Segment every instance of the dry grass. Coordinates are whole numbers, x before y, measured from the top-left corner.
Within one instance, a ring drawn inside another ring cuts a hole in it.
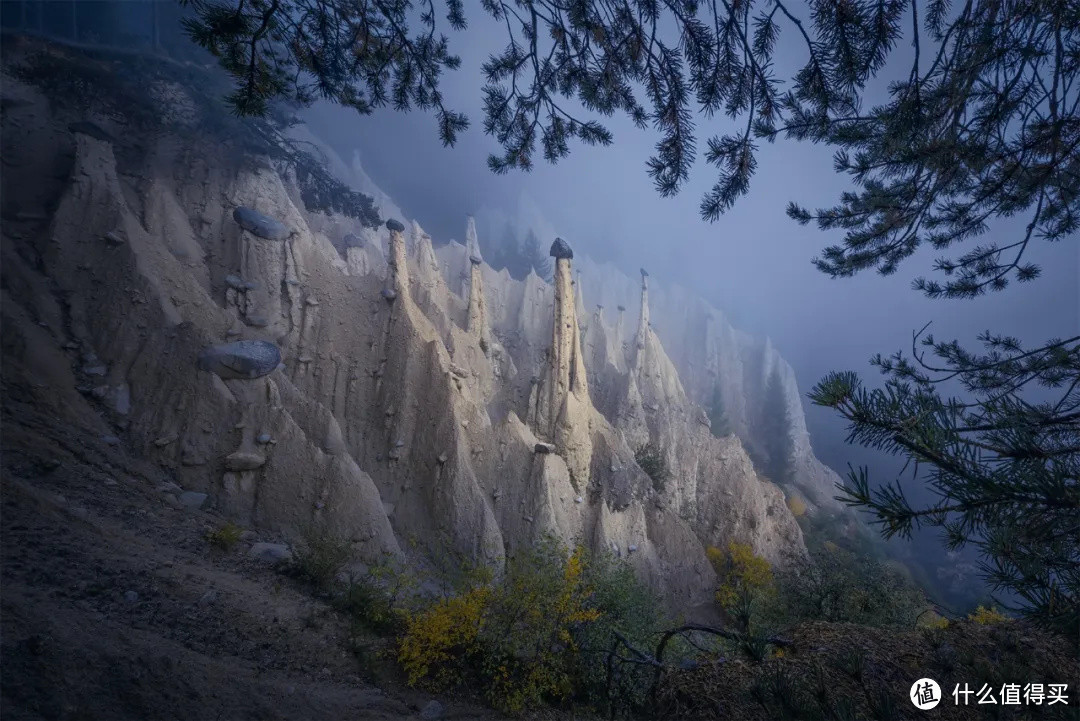
[[[703,662],[695,669],[669,672],[659,692],[661,718],[768,720],[780,718],[799,719],[906,719],[920,713],[907,698],[911,686],[918,678],[929,677],[938,681],[945,698],[931,714],[932,718],[962,721],[995,717],[991,713],[1001,711],[1000,719],[1080,719],[1080,661],[1067,639],[1046,635],[1016,620],[988,627],[969,621],[956,621],[944,629],[900,631],[847,624],[806,623],[791,631],[792,645],[779,657],[757,664],[736,657]],[[956,706],[951,693],[956,685],[965,683],[977,690],[986,682],[999,691],[1002,683],[1067,683],[1071,705],[1035,706],[1005,708],[974,705]]]

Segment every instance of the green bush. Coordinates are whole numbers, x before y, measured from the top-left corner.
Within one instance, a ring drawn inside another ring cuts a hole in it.
[[[654,490],[658,493],[663,493],[666,487],[666,483],[669,477],[669,471],[663,450],[659,445],[649,442],[637,447],[635,451],[635,459],[640,468],[646,473],[652,481]]]
[[[383,562],[369,565],[360,577],[350,577],[335,604],[338,609],[346,613],[357,626],[380,635],[396,635],[404,632],[407,610],[415,604],[418,581],[417,577],[406,571],[389,552]]]
[[[295,549],[290,567],[294,575],[310,583],[321,591],[329,590],[338,572],[351,557],[350,543],[323,530],[305,529],[301,543]]]
[[[227,521],[220,527],[206,534],[206,539],[213,548],[226,552],[231,551],[234,546],[238,543],[243,533],[243,529],[237,526],[230,521]]]
[[[578,629],[580,652],[576,660],[577,697],[582,701],[597,706],[606,701],[607,687],[606,655],[619,635],[644,652],[652,654],[657,634],[670,622],[662,613],[660,600],[637,579],[633,570],[626,561],[607,552],[588,557],[585,569],[585,580],[593,592],[591,603],[601,614],[597,620]],[[636,664],[623,664],[615,675],[612,694],[627,709],[639,708],[645,703],[653,672],[652,667]],[[679,659],[679,650],[670,643],[665,660]]]
[[[894,564],[865,556],[861,557],[838,548],[831,550],[823,549],[812,553],[810,560],[788,568],[779,576],[780,604],[790,621],[811,620],[857,623],[870,626],[892,626],[911,627],[929,605],[924,593]]]

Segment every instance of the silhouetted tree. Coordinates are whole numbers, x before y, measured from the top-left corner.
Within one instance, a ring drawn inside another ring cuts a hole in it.
[[[776,483],[789,483],[792,479],[792,467],[794,455],[794,446],[790,430],[792,421],[783,384],[778,371],[775,367],[767,380],[764,396],[760,432],[765,452],[765,457],[762,464],[768,477]]]
[[[714,436],[719,437],[730,435],[733,431],[725,408],[722,391],[719,383],[715,383],[708,411],[711,430]]]
[[[552,280],[552,261],[547,249],[542,246],[534,231],[530,229],[520,247],[520,254],[527,274],[529,270],[535,271],[538,276],[546,280]]]

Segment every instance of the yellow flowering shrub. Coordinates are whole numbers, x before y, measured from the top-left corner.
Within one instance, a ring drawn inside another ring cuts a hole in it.
[[[948,628],[949,624],[948,618],[942,616],[935,611],[930,610],[919,617],[917,624],[920,628],[937,629],[944,629]]]
[[[461,680],[460,674],[452,662],[476,651],[478,638],[481,631],[491,594],[490,587],[477,587],[457,596],[444,599],[425,611],[406,615],[406,631],[399,644],[398,659],[406,673],[410,685],[425,685],[433,689],[445,688]]]
[[[563,700],[575,690],[575,669],[579,651],[576,636],[581,628],[598,620],[602,613],[590,604],[594,592],[585,579],[589,560],[580,545],[567,555],[566,550],[552,540],[510,559],[505,576],[497,582],[492,580],[445,599],[422,612],[408,616],[405,633],[398,646],[398,659],[406,672],[409,685],[441,690],[471,680],[484,687],[488,701],[504,711],[519,711],[546,699]]]
[[[807,509],[807,507],[804,501],[797,495],[788,496],[786,503],[793,516],[798,517],[805,516]]]
[[[969,614],[968,619],[982,625],[994,625],[1007,622],[1011,620],[994,607],[989,608],[979,605],[973,613]]]
[[[724,609],[731,609],[743,599],[771,594],[775,588],[771,564],[763,558],[754,554],[753,549],[747,544],[730,542],[726,551],[713,547],[707,547],[707,556],[716,571],[720,582],[715,595],[717,601]]]

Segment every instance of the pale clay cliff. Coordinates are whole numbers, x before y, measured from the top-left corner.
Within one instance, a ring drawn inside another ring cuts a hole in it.
[[[18,110],[4,112],[4,217],[3,259],[4,378],[62,421],[120,436],[127,448],[167,469],[183,488],[203,492],[236,522],[293,536],[314,525],[351,540],[358,560],[458,555],[499,566],[511,550],[549,534],[624,556],[673,609],[707,616],[715,577],[704,550],[735,539],[780,565],[805,553],[802,535],[780,488],[756,475],[743,442],[753,442],[764,378],[777,366],[796,414],[797,486],[812,500],[826,504],[833,476],[811,453],[793,375],[775,351],[730,328],[719,313],[685,293],[631,280],[613,269],[575,257],[566,241],[554,241],[554,284],[533,275],[520,283],[482,263],[474,224],[467,220],[466,243],[435,246],[419,226],[392,222],[373,232],[344,217],[307,213],[292,182],[259,161],[171,137],[127,137],[118,119],[92,118],[117,140],[69,130],[72,121],[32,88],[5,77],[5,97],[19,98]],[[280,349],[282,364],[252,379],[219,372],[199,354],[238,340],[270,341]],[[648,440],[665,448],[672,477],[661,495],[635,462],[633,449]],[[722,382],[735,435],[714,438],[700,404],[717,381]],[[248,222],[236,208],[249,208],[284,226],[284,238]]]

